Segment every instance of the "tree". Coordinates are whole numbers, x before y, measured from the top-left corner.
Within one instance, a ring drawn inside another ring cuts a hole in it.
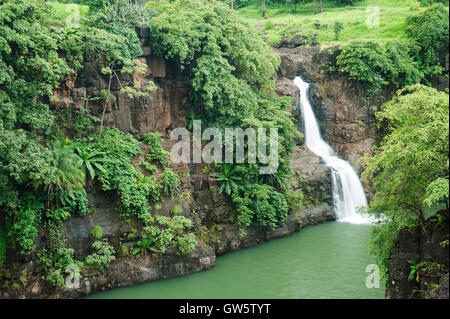
[[[419,63],[421,69],[425,74],[430,76],[442,73],[443,68],[440,64],[439,57],[442,49],[447,48],[447,52],[448,54],[449,38],[449,14],[448,9],[441,4],[435,4],[420,14],[407,17],[406,24],[406,32],[409,38],[417,45],[418,49],[415,55]]]
[[[63,194],[66,190],[70,195],[74,189],[84,189],[85,175],[81,167],[82,163],[82,159],[77,155],[69,145],[68,139],[61,141],[55,141],[50,147],[57,170],[56,173],[56,179],[55,183],[48,186],[48,192],[53,193],[59,192]]]
[[[262,17],[264,18],[266,17],[265,12],[266,14],[266,0],[262,0]]]
[[[372,234],[370,244],[372,253],[376,256],[383,273],[385,273],[391,249],[397,237],[398,231],[403,228],[423,225],[430,215],[425,214],[427,206],[439,204],[448,207],[449,192],[448,187],[449,163],[448,159],[449,145],[449,95],[429,87],[417,84],[398,91],[392,100],[381,107],[381,111],[376,114],[377,120],[385,131],[386,135],[372,157],[366,155],[362,159],[366,166],[366,170],[362,174],[362,178],[371,180],[377,189],[367,212],[377,217],[382,217],[379,226],[375,228]]]
[[[342,22],[336,21],[333,26],[333,28],[335,35],[335,40],[338,41],[343,28],[344,27]]]
[[[427,188],[434,182],[443,178],[448,179],[449,125],[449,107],[448,94],[439,92],[432,88],[418,84],[399,90],[393,100],[383,105],[381,111],[375,116],[385,127],[387,134],[373,157],[364,156],[363,160],[367,167],[362,176],[371,180],[378,189],[370,206],[372,211],[389,216],[390,215],[402,214],[405,222],[420,221],[424,220],[424,200],[428,197]]]

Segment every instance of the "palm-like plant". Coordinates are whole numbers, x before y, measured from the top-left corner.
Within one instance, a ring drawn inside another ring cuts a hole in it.
[[[73,150],[69,145],[69,141],[67,138],[63,141],[57,141],[52,144],[50,148],[55,162],[56,170],[56,179],[54,184],[48,186],[48,190],[51,194],[57,191],[63,194],[68,192],[71,196],[74,189],[80,189],[84,188],[85,180],[85,174],[81,168],[82,160]]]
[[[141,256],[147,252],[147,251],[154,250],[153,245],[154,244],[156,240],[153,238],[145,237],[145,236],[141,238],[143,239],[137,241],[131,252],[132,255],[134,256],[138,255]]]
[[[97,150],[92,152],[86,151],[81,150],[80,148],[76,148],[76,151],[80,157],[82,161],[82,166],[83,172],[84,172],[86,176],[88,172],[92,181],[93,181],[96,175],[96,170],[103,172],[105,172],[105,170],[101,164],[102,163],[107,161],[106,157],[101,156],[105,154],[105,152],[97,151]]]
[[[242,178],[236,175],[236,168],[231,168],[231,166],[229,165],[224,165],[224,169],[222,173],[214,173],[210,175],[222,184],[221,185],[219,189],[219,194],[222,194],[224,191],[227,195],[231,195],[232,192],[235,191],[239,190],[242,186],[241,184]]]

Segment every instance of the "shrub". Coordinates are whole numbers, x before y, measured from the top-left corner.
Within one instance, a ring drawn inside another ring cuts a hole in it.
[[[175,204],[171,209],[171,211],[173,215],[177,215],[181,213],[182,212],[182,208],[180,204]]]
[[[108,6],[111,6],[114,0],[86,0],[86,3],[88,3],[90,12],[100,11],[104,11]]]
[[[97,225],[93,227],[90,233],[91,237],[96,240],[102,239],[103,233],[101,226]]]
[[[300,209],[305,205],[303,192],[299,189],[294,191],[284,193],[285,198],[290,210],[296,210]]]
[[[188,233],[190,234],[185,234],[178,237],[176,241],[176,245],[179,250],[182,254],[189,254],[193,252],[196,246],[196,238],[194,234],[192,233]]]
[[[54,250],[49,251],[45,249],[38,254],[39,261],[42,265],[44,274],[42,278],[55,287],[63,287],[65,283],[64,278],[64,274],[68,266],[77,263],[73,258],[74,250],[70,248],[65,248],[61,247]]]
[[[146,25],[151,18],[157,14],[154,11],[145,6],[146,0],[87,0],[90,2],[94,2],[89,6],[93,6],[92,11],[94,13],[94,17],[99,16],[104,19],[106,24],[113,25],[111,24],[122,25],[132,27],[136,25]],[[101,11],[100,14],[96,14],[96,11]]]
[[[161,138],[160,134],[151,132],[148,133],[143,136],[143,142],[149,145],[149,149],[146,158],[152,161],[159,163],[162,167],[166,167],[169,159],[170,153],[164,150],[161,145],[162,138]]]
[[[173,196],[175,190],[181,183],[177,173],[175,173],[172,169],[166,168],[163,174],[162,180],[161,182],[163,187],[164,193],[167,196]]]
[[[140,171],[135,169],[131,163],[134,156],[141,153],[139,142],[129,134],[126,134],[114,128],[105,128],[103,135],[91,135],[84,139],[79,141],[80,148],[88,150],[96,150],[104,153],[105,160],[103,164],[104,171],[98,171],[98,177],[104,191],[116,191],[119,196],[120,202],[120,210],[123,216],[135,216],[139,218],[145,219],[148,213],[149,207],[149,198],[153,201],[158,201],[161,197],[161,186],[154,177],[146,177]]]
[[[399,43],[388,43],[384,46],[372,41],[354,41],[343,47],[341,53],[338,55],[336,63],[339,71],[348,74],[349,78],[357,80],[365,84],[369,92],[373,94],[386,85],[391,84],[398,87],[418,83],[423,77],[423,73],[418,69],[418,65],[414,62],[414,58],[410,54],[415,47]]]
[[[335,40],[338,41],[340,37],[340,35],[344,27],[343,23],[338,21],[336,22],[335,22],[333,26],[333,30],[335,34]]]
[[[264,26],[265,30],[269,30],[273,29],[275,25],[274,24],[272,21],[267,21]]]
[[[88,265],[95,266],[99,271],[103,271],[107,267],[108,267],[111,261],[115,260],[115,253],[114,248],[110,245],[106,239],[101,240],[96,240],[91,246],[95,252],[85,257],[85,263]]]
[[[156,166],[149,163],[145,161],[141,162],[140,165],[144,167],[146,171],[147,171],[152,174],[156,173],[157,172],[157,168]]]
[[[337,66],[340,72],[344,72],[348,74],[350,79],[353,79],[365,82],[369,90],[373,93],[379,89],[384,85],[388,83],[385,78],[387,71],[387,67],[390,63],[382,47],[378,43],[371,41],[355,41],[343,47],[341,52],[337,58]]]
[[[420,14],[408,17],[406,21],[406,31],[410,39],[416,43],[420,49],[416,54],[416,57],[421,67],[422,72],[427,75],[431,76],[442,72],[442,67],[439,63],[439,53],[441,49],[449,46],[449,14],[448,9],[441,4],[436,4],[426,10]]]
[[[263,184],[246,185],[242,195],[233,194],[232,199],[239,213],[238,222],[241,226],[248,226],[252,225],[261,226],[268,226],[273,229],[284,222],[288,215],[289,209],[285,199],[282,194],[278,193],[273,187]]]
[[[22,249],[21,252],[24,253],[31,251],[35,248],[36,238],[38,234],[38,229],[41,219],[41,213],[44,208],[43,203],[39,202],[33,194],[25,193],[21,201],[21,206],[15,213],[15,218],[14,223],[9,233],[10,236],[14,236],[16,240]]]
[[[160,215],[156,215],[152,223],[144,228],[144,237],[152,238],[153,239],[151,247],[149,249],[155,252],[164,253],[170,247],[177,247],[180,252],[184,254],[192,252],[196,244],[195,235],[192,233],[185,233],[192,225],[192,220],[183,216],[174,216],[172,218]]]

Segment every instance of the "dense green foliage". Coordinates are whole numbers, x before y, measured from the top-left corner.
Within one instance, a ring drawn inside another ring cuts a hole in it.
[[[32,250],[35,246],[35,239],[38,233],[38,226],[40,222],[40,213],[43,208],[43,204],[37,200],[32,194],[26,193],[24,197],[21,200],[20,209],[15,212],[14,219],[14,223],[10,231],[10,235],[14,236],[22,249],[22,252],[26,252]]]
[[[232,199],[236,206],[239,213],[238,221],[241,225],[248,226],[254,224],[258,226],[267,226],[273,229],[277,226],[284,222],[288,214],[289,209],[285,199],[282,194],[278,193],[274,188],[266,184],[255,184],[253,185],[247,185],[241,196],[233,196]]]
[[[161,181],[163,189],[164,195],[169,196],[173,196],[177,187],[180,186],[181,183],[177,173],[175,173],[172,169],[166,168],[163,173],[162,179]]]
[[[0,204],[13,209],[17,208],[19,199],[19,188],[32,184],[35,188],[42,187],[51,187],[61,181],[61,171],[57,169],[51,150],[42,145],[42,138],[34,132],[38,130],[48,134],[54,120],[47,103],[53,98],[53,87],[57,86],[60,79],[71,72],[67,63],[59,57],[59,43],[67,40],[62,32],[52,32],[53,28],[42,25],[38,22],[46,13],[45,9],[38,4],[19,1],[0,1],[0,102],[2,106],[0,110],[0,190],[3,195],[0,200]]]
[[[446,50],[447,52],[443,51],[448,55],[449,37],[449,11],[442,4],[438,4],[431,7],[422,14],[409,16],[406,21],[407,25],[406,30],[409,37],[417,44],[418,48],[415,53],[415,57],[420,65],[420,68],[425,75],[431,75],[438,74],[442,72],[443,65],[440,65],[439,57],[442,49]]]
[[[83,110],[79,111],[72,108],[52,108],[54,91],[65,77],[76,73],[85,58],[99,62],[99,70],[110,82],[117,80],[125,93],[132,97],[146,95],[155,87],[152,82],[145,88],[136,85],[126,86],[119,81],[119,73],[146,72],[134,59],[143,53],[134,26],[151,18],[152,11],[144,7],[142,2],[116,1],[101,12],[92,9],[91,15],[76,29],[48,24],[52,19],[51,9],[43,1],[1,0],[0,5],[0,164],[0,210],[6,212],[0,216],[0,263],[4,263],[8,246],[17,247],[25,255],[37,249],[38,260],[43,268],[43,278],[53,285],[59,287],[63,285],[67,265],[77,262],[73,258],[73,249],[65,248],[62,233],[62,222],[74,215],[85,215],[90,213],[86,187],[99,187],[116,195],[121,216],[135,216],[146,222],[150,221],[149,202],[160,200],[164,194],[171,197],[180,183],[176,173],[167,168],[168,153],[163,150],[159,142],[149,146],[150,162],[164,167],[162,181],[158,181],[155,176],[146,176],[132,165],[132,158],[141,153],[140,143],[134,138],[115,129],[103,128],[103,117],[97,120]],[[112,259],[111,249],[104,243],[96,242],[93,246],[94,252],[86,261],[102,270]],[[104,110],[115,98],[110,89],[87,99],[104,101]],[[102,234],[95,227],[94,238],[99,239]],[[185,241],[185,247],[191,247],[193,243]],[[95,127],[100,121],[100,133]],[[35,240],[39,236],[43,241]],[[91,7],[96,7],[93,0]]]
[[[157,133],[149,132],[143,136],[143,142],[149,145],[148,152],[146,156],[146,159],[153,161],[159,164],[163,167],[167,167],[169,160],[170,153],[164,150],[161,145],[162,137]]]
[[[183,216],[179,216],[169,217],[160,215],[156,215],[144,229],[143,237],[138,241],[132,251],[132,254],[144,254],[148,251],[164,253],[169,248],[176,248],[180,253],[185,254],[192,253],[196,246],[196,239],[194,234],[190,232],[186,233],[192,225],[192,220]]]
[[[40,252],[39,260],[43,267],[45,275],[43,277],[48,283],[56,287],[63,287],[65,282],[64,279],[66,277],[65,272],[68,266],[76,263],[73,258],[74,250],[71,248],[67,248],[59,247],[54,251],[50,251],[44,250]]]
[[[338,22],[335,22],[333,26],[333,30],[335,34],[335,40],[338,41],[343,28],[344,28],[343,24],[341,22],[337,21]]]
[[[347,73],[351,79],[362,81],[368,88],[370,92],[374,93],[386,85],[393,84],[398,86],[412,84],[419,82],[423,76],[417,68],[417,65],[409,55],[409,46],[399,43],[389,43],[385,46],[382,46],[376,42],[369,42],[355,41],[344,47],[337,58],[337,66],[339,71]]]
[[[111,261],[115,260],[115,253],[114,248],[110,245],[106,239],[101,240],[97,240],[93,242],[91,246],[94,251],[91,255],[86,256],[85,260],[85,264],[96,267],[99,271],[103,271],[107,267],[108,267]]]
[[[105,160],[102,165],[105,170],[97,172],[97,177],[105,191],[116,191],[119,197],[121,211],[123,215],[142,217],[148,213],[148,196],[152,195],[155,200],[159,198],[159,186],[154,178],[147,178],[144,183],[144,175],[131,164],[132,158],[141,153],[139,142],[130,135],[123,133],[116,129],[110,129],[108,128],[104,130],[102,135],[91,135],[84,139],[77,141],[77,147],[83,152],[101,152]]]
[[[363,161],[367,165],[362,177],[369,178],[377,188],[375,195],[370,204],[369,212],[378,217],[383,217],[380,228],[375,231],[373,247],[381,265],[385,267],[389,252],[395,238],[395,234],[399,229],[423,224],[430,215],[426,213],[427,207],[434,207],[434,215],[442,205],[448,209],[449,198],[448,181],[449,125],[449,98],[447,93],[439,92],[432,88],[420,85],[414,85],[398,91],[393,100],[383,105],[381,110],[377,115],[378,120],[386,131],[386,135],[372,158],[365,155]]]
[[[193,91],[193,103],[197,106],[195,110],[197,119],[201,119],[203,124],[218,128],[233,127],[245,128],[250,127],[279,128],[279,157],[281,171],[289,166],[288,157],[293,147],[293,140],[297,135],[289,113],[286,109],[291,102],[285,99],[278,98],[270,93],[274,87],[273,77],[279,65],[279,59],[265,43],[254,34],[240,19],[237,14],[224,5],[214,2],[199,0],[190,1],[180,0],[172,3],[158,2],[149,4],[151,8],[159,13],[150,23],[150,40],[154,44],[155,53],[178,61],[183,71],[191,80]],[[236,182],[245,180],[249,185],[256,182],[260,184],[263,197],[272,198],[277,191],[270,188],[265,180],[259,177],[258,165],[239,164],[233,168],[228,165],[222,165],[214,175],[221,184],[219,192],[229,195],[233,192],[240,192]],[[283,221],[284,210],[280,215],[271,214],[279,208],[275,206],[268,208],[263,205],[252,206],[255,224],[262,225]],[[281,206],[286,206],[284,197],[278,194],[277,199],[282,202]],[[278,202],[265,201],[267,205],[278,205]],[[241,223],[248,226],[252,223]],[[242,192],[243,197],[249,196]]]
[[[407,20],[407,33],[410,38],[409,43],[396,43],[390,42],[385,45],[381,45],[374,41],[354,41],[343,47],[337,58],[336,65],[339,71],[348,74],[349,78],[360,81],[365,84],[371,93],[375,93],[385,85],[393,85],[397,88],[429,80],[431,76],[442,73],[442,67],[439,60],[441,50],[447,48],[449,44],[449,26],[448,9],[441,5],[435,5],[426,10],[423,14],[410,16]]]

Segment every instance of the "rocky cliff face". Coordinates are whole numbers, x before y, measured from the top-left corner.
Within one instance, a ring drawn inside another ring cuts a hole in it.
[[[111,92],[115,97],[114,101],[104,112],[104,125],[116,127],[125,133],[130,133],[138,137],[148,132],[157,132],[167,137],[168,130],[175,127],[186,127],[186,113],[189,109],[188,99],[190,94],[189,81],[182,77],[177,64],[172,61],[167,61],[153,54],[148,42],[149,34],[148,28],[137,28],[144,54],[137,59],[147,67],[147,73],[142,75],[137,72],[132,75],[126,74],[119,74],[119,79],[113,78],[111,84]],[[87,113],[101,118],[105,104],[103,100],[96,99],[102,91],[108,89],[108,77],[100,73],[99,62],[87,57],[83,64],[83,68],[77,72],[76,76],[69,77],[55,92],[55,96],[59,101],[55,103],[54,107],[72,107],[75,111],[85,109]],[[151,80],[156,84],[156,89],[148,96],[136,98],[130,97],[125,93],[121,93],[121,88],[137,82],[143,87]]]
[[[449,299],[449,276],[448,272],[449,262],[448,237],[449,224],[448,223],[448,211],[442,211],[438,213],[447,218],[441,223],[433,223],[429,222],[422,228],[418,228],[410,230],[404,230],[400,232],[398,242],[391,251],[391,257],[388,263],[388,280],[386,284],[386,298],[398,299],[415,298],[430,298]],[[417,271],[410,276],[412,263],[417,266]]]
[[[293,48],[280,48],[276,50],[280,56],[282,62],[278,73],[277,90],[279,94],[293,97],[298,104],[298,89],[291,81],[295,76],[300,75],[311,84],[310,97],[314,111],[320,123],[323,136],[334,149],[344,158],[348,160],[356,169],[363,170],[364,166],[358,163],[359,158],[366,153],[372,154],[372,146],[376,143],[379,135],[375,123],[374,114],[383,103],[391,100],[394,89],[388,88],[376,96],[371,96],[364,87],[340,74],[326,72],[327,66],[334,63],[339,52],[339,48],[321,49],[317,47],[300,47]],[[386,298],[449,298],[448,277],[448,211],[440,214],[446,217],[445,222],[437,225],[428,223],[425,229],[404,230],[400,233],[398,242],[391,252],[391,257],[388,264],[388,280],[386,284]],[[447,76],[440,75],[434,77],[432,81],[433,87],[442,91],[449,87]],[[410,260],[420,265],[419,276],[415,274],[413,280],[408,280],[411,270]],[[448,48],[444,48],[441,57],[441,62],[444,66],[444,74],[448,74],[449,68],[444,56],[448,53]],[[370,199],[375,190],[368,183],[363,181],[365,191]],[[292,163],[303,161],[299,166],[306,170],[305,156],[301,155]],[[299,129],[302,130],[301,123],[301,115],[295,107],[292,114],[299,119]]]
[[[388,90],[376,96],[368,94],[366,89],[355,81],[349,81],[347,77],[338,73],[331,73],[327,71],[328,66],[334,65],[336,57],[339,53],[339,48],[320,49],[319,47],[301,47],[294,48],[282,48],[275,50],[281,56],[281,64],[278,73],[277,91],[281,94],[295,97],[298,104],[298,91],[292,81],[298,74],[310,83],[310,97],[315,114],[320,124],[323,136],[328,143],[344,158],[349,161],[356,170],[363,171],[363,165],[358,162],[360,157],[367,153],[372,154],[372,147],[376,142],[377,131],[374,114],[381,104],[391,99],[392,92]],[[365,190],[369,198],[374,194],[368,183],[364,183]],[[299,129],[302,131],[300,113],[295,114],[299,120]]]
[[[163,200],[153,214],[172,216],[171,208],[175,205],[181,205],[181,214],[194,220],[193,230],[199,239],[196,250],[191,255],[179,255],[169,250],[163,256],[146,255],[138,259],[122,251],[121,246],[131,247],[135,242],[128,235],[143,227],[138,220],[120,218],[115,208],[113,195],[92,186],[88,189],[89,207],[96,213],[81,217],[73,217],[64,223],[64,236],[67,240],[66,245],[75,249],[75,259],[82,260],[90,253],[89,247],[93,243],[89,232],[96,224],[102,228],[104,237],[114,246],[116,258],[105,271],[101,273],[91,268],[83,268],[81,283],[79,289],[54,289],[41,279],[41,266],[37,263],[35,254],[24,256],[12,250],[8,252],[8,271],[5,282],[0,288],[0,298],[75,298],[106,289],[183,275],[208,269],[214,266],[216,257],[228,252],[253,246],[264,241],[290,235],[306,226],[335,219],[332,207],[331,181],[329,169],[299,141],[298,148],[291,158],[294,171],[292,182],[294,189],[302,189],[311,203],[308,207],[292,211],[286,222],[274,230],[263,228],[249,227],[243,234],[237,225],[232,223],[233,209],[225,196],[217,194],[215,181],[205,172],[203,164],[170,164],[171,168],[179,174],[182,183],[174,197]],[[54,103],[53,108],[72,108],[75,112],[84,108],[89,114],[100,117],[104,111],[104,124],[132,134],[137,138],[150,131],[161,133],[164,138],[163,147],[168,151],[175,142],[168,139],[171,129],[178,127],[186,127],[186,116],[190,107],[189,102],[190,88],[188,80],[182,77],[176,64],[153,55],[147,39],[149,29],[141,28],[137,30],[141,39],[144,55],[138,59],[149,67],[145,75],[120,76],[120,81],[112,81],[111,91],[116,97],[110,108],[103,110],[104,103],[92,98],[100,95],[100,91],[108,88],[108,79],[100,73],[97,61],[85,60],[83,67],[76,76],[67,78],[55,92],[58,102]],[[158,86],[148,97],[131,98],[120,92],[120,88],[137,80],[142,84],[152,81]],[[37,237],[36,242],[39,249],[41,237]],[[138,163],[144,159],[137,157],[133,162]]]

